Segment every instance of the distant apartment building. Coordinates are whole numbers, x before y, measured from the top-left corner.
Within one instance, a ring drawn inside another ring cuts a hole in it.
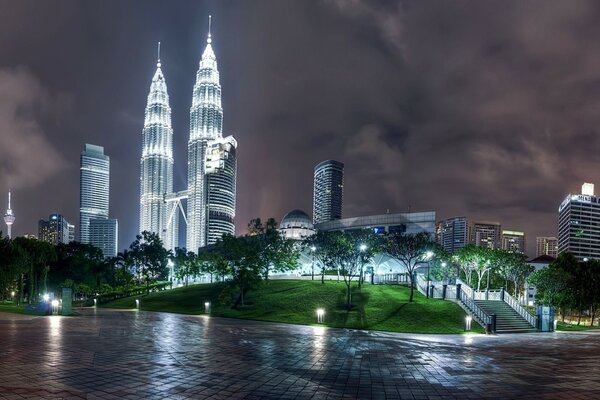
[[[565,252],[569,252],[579,259],[589,258],[596,259],[600,259],[600,199],[594,195],[594,185],[586,182],[582,187],[582,194],[569,194],[563,201],[559,207],[559,221],[558,254]]]
[[[61,243],[65,244],[74,240],[74,225],[69,223],[61,214],[51,214],[48,220],[39,220],[38,227],[38,239],[42,241],[56,245]]]
[[[114,257],[117,255],[118,243],[118,223],[116,219],[91,219],[89,228],[90,244],[102,250],[104,257]]]
[[[371,229],[375,234],[390,233],[403,233],[411,235],[422,232],[428,233],[433,238],[436,226],[436,215],[435,211],[422,212],[387,214],[353,217],[329,221],[314,226],[317,231],[350,231],[364,229]]]
[[[340,219],[342,218],[343,198],[344,164],[334,160],[327,160],[318,164],[314,170],[313,212],[313,220],[315,225],[317,224]]]
[[[478,246],[496,249],[501,248],[501,225],[497,222],[489,222],[475,221],[470,226],[470,243]]]
[[[468,222],[466,217],[454,217],[445,220],[439,221],[436,226],[436,239],[439,245],[443,247],[448,253],[453,253],[462,248],[469,243],[468,226]]]
[[[558,238],[554,237],[536,237],[536,258],[541,256],[546,255],[556,258],[558,255]]]
[[[526,253],[525,233],[518,231],[502,230],[501,244],[502,242],[501,248],[508,251],[520,253]]]

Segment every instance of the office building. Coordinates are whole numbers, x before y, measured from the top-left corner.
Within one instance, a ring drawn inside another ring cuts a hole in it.
[[[165,201],[165,197],[173,193],[173,130],[171,124],[171,111],[166,82],[161,68],[160,51],[160,44],[159,42],[157,66],[151,83],[146,105],[144,125],[142,132],[142,155],[140,163],[141,170],[140,181],[140,209],[139,232],[147,231],[157,233],[161,239],[165,248],[172,250],[178,246],[179,214],[173,210],[175,203]]]
[[[51,214],[47,220],[39,220],[38,227],[38,240],[56,245],[61,244],[66,244],[74,240],[74,225],[69,223],[61,214]]]
[[[517,231],[503,230],[501,240],[502,244],[501,248],[508,251],[520,253],[526,253],[525,240],[525,236],[524,232]]]
[[[468,222],[466,217],[454,217],[445,220],[439,221],[436,227],[436,238],[439,245],[443,247],[445,251],[452,254],[465,246],[469,243],[468,228]]]
[[[398,232],[408,234],[414,234],[424,232],[430,234],[431,238],[434,238],[436,226],[436,215],[434,211],[426,212],[402,213],[354,217],[334,220],[313,225],[317,231],[349,231],[363,229],[371,229],[377,234]]]
[[[497,249],[501,247],[501,227],[500,223],[494,222],[473,222],[470,227],[470,243],[479,246]]]
[[[558,255],[558,238],[554,237],[536,237],[536,258],[541,256],[546,255],[556,258]]]
[[[595,259],[600,259],[600,199],[594,195],[593,184],[585,183],[582,188],[582,194],[569,194],[563,201],[559,207],[559,221],[558,254],[565,252],[569,252],[579,259],[582,260],[586,258]]]
[[[80,165],[80,242],[85,243],[90,243],[89,229],[90,223],[90,219],[104,219],[108,218],[109,212],[109,181],[110,161],[109,157],[104,154],[104,148],[100,146],[89,144],[85,144],[85,149],[81,154]]]
[[[190,134],[188,144],[187,232],[186,245],[188,250],[197,252],[199,248],[215,241],[225,233],[234,234],[236,179],[236,162],[235,151],[238,144],[232,136],[223,138],[223,111],[221,103],[221,87],[216,57],[212,45],[209,16],[209,31],[206,46],[202,56],[196,76],[196,82],[193,90],[192,105],[190,109]],[[206,162],[210,157],[210,163]]]
[[[118,221],[115,219],[90,219],[90,228],[89,232],[90,236],[90,243],[96,247],[102,250],[104,257],[114,257],[117,255],[118,245]]]
[[[318,164],[314,169],[313,211],[313,221],[315,225],[326,222],[342,218],[343,200],[344,164],[334,160],[327,160]]]

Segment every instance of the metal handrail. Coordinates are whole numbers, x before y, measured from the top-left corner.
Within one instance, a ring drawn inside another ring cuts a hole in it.
[[[460,294],[460,301],[470,310],[473,315],[477,318],[485,325],[492,325],[492,317],[488,314],[476,304],[474,299],[467,294],[469,293],[461,287]]]
[[[504,291],[503,300],[530,324],[534,327],[537,327],[537,317],[530,314],[518,301],[505,290]]]

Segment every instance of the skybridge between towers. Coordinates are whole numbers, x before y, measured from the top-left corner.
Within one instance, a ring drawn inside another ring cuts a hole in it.
[[[188,198],[188,193],[187,189],[182,191],[166,194],[164,194],[164,201],[167,205],[170,211],[169,213],[167,225],[167,230],[171,229],[173,225],[174,217],[177,210],[180,210],[182,216],[187,226],[187,221],[186,214],[181,201]]]

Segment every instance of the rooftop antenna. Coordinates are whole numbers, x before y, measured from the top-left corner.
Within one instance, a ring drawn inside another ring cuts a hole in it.
[[[210,14],[209,16],[209,24],[208,35],[207,42],[209,45],[212,41],[211,36],[211,20],[212,16]]]
[[[160,47],[161,43],[159,40],[158,44],[157,55],[157,67],[160,67],[161,66],[160,55]]]

